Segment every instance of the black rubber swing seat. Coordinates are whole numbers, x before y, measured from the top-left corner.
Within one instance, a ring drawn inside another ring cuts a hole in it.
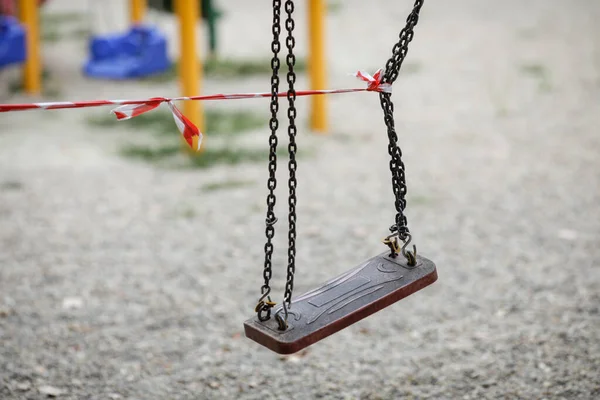
[[[308,292],[293,300],[292,305],[288,313],[288,328],[284,331],[278,329],[278,324],[273,314],[269,320],[262,322],[255,316],[244,323],[245,333],[247,337],[280,354],[291,354],[301,350],[424,288],[437,280],[436,266],[433,262],[418,255],[416,266],[409,266],[405,258],[400,255],[395,258],[389,257],[389,253],[384,253],[372,258],[351,270]]]

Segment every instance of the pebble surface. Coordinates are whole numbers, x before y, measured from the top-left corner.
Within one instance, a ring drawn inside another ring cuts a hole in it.
[[[5,399],[566,399],[600,399],[600,53],[600,3],[592,1],[464,1],[426,2],[402,73],[394,88],[395,117],[407,171],[409,224],[420,253],[437,262],[439,279],[435,284],[300,353],[283,358],[244,338],[242,322],[250,317],[262,282],[267,163],[217,167],[209,170],[167,169],[119,157],[119,145],[145,137],[125,123],[105,132],[85,122],[95,111],[82,110],[1,114],[0,125],[0,398]],[[302,123],[297,142],[311,153],[298,162],[298,249],[295,294],[299,294],[385,250],[380,241],[394,217],[384,124],[377,96],[362,93],[329,97],[330,135],[312,135],[306,128],[310,100],[297,100]],[[327,29],[329,87],[354,87],[361,85],[345,74],[382,67],[411,6],[409,2],[382,1],[371,4],[350,0],[330,8]],[[45,44],[44,60],[67,99],[142,97],[178,93],[177,82],[142,85],[131,82],[117,84],[85,80],[79,72],[85,42],[76,38]],[[226,57],[269,57],[270,9],[238,0],[221,2],[220,45]],[[286,240],[285,166],[282,161],[279,178],[273,288],[278,303],[283,292]],[[205,105],[227,109],[250,109],[265,115],[265,128],[244,136],[250,146],[267,147],[268,102],[249,100]],[[268,90],[268,77],[243,80],[205,80],[205,93]],[[297,6],[298,55],[306,55],[305,3]],[[46,12],[63,12],[74,7],[73,1],[53,0]],[[208,185],[236,180],[247,184],[209,191]],[[161,25],[170,35],[177,31],[173,22],[165,18]],[[3,94],[2,102],[22,102],[28,98]],[[298,88],[308,86],[306,76],[298,77]],[[207,145],[219,142],[207,132]]]

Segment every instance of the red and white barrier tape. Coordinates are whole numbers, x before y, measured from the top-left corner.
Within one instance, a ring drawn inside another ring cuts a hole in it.
[[[182,113],[173,103],[174,101],[193,100],[225,100],[272,97],[271,92],[262,92],[260,93],[248,93],[218,94],[198,96],[168,98],[164,97],[157,97],[139,100],[97,100],[73,102],[49,102],[14,104],[0,104],[0,112],[24,111],[33,110],[49,110],[96,107],[110,105],[119,105],[111,111],[119,120],[127,120],[157,108],[161,103],[167,103],[173,115],[176,125],[186,141],[193,150],[199,150],[202,142],[202,134],[196,126],[188,119]],[[381,83],[382,75],[381,68],[373,76],[360,70],[353,75],[357,78],[368,83],[367,88],[316,90],[296,91],[296,97],[315,95],[334,94],[369,91],[391,93],[391,84]],[[278,92],[277,97],[286,97],[288,92]]]

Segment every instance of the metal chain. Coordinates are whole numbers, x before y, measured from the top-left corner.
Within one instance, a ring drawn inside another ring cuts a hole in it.
[[[408,44],[412,41],[414,34],[414,29],[418,22],[420,10],[425,0],[416,0],[413,9],[407,18],[405,27],[401,31],[399,35],[399,41],[393,46],[392,53],[392,57],[387,61],[384,75],[383,82],[393,84],[397,78],[402,64],[406,56],[408,49]]]
[[[296,171],[297,167],[296,156],[297,146],[295,141],[297,130],[295,123],[296,113],[295,103],[296,95],[294,87],[296,79],[294,68],[296,59],[293,51],[295,44],[293,33],[295,25],[292,15],[294,8],[293,0],[285,0],[285,10],[287,15],[285,26],[287,31],[286,46],[288,50],[286,61],[288,67],[287,80],[289,87],[287,92],[289,125],[288,129],[289,143],[288,147],[289,157],[288,203],[289,207],[288,258],[287,275],[283,303],[284,319],[277,315],[280,330],[287,329],[288,310],[291,306],[295,272],[296,238]],[[270,291],[269,282],[271,275],[271,257],[273,250],[271,240],[274,234],[273,224],[277,221],[274,214],[276,178],[275,180],[277,138],[276,133],[278,122],[276,116],[278,106],[276,93],[279,81],[278,76],[279,60],[277,56],[279,49],[279,27],[280,1],[273,0],[274,15],[273,24],[274,39],[272,45],[274,55],[271,65],[273,69],[271,107],[272,117],[270,121],[271,135],[269,141],[270,145],[269,168],[270,175],[268,183],[269,193],[267,200],[268,208],[266,222],[267,243],[265,247],[265,262],[264,273],[265,283],[261,290],[262,296],[257,307],[259,318],[263,321],[270,318],[270,308],[274,305],[269,298]],[[405,179],[405,169],[401,158],[402,153],[398,145],[398,137],[395,131],[393,112],[393,104],[389,93],[380,93],[380,99],[389,138],[388,152],[391,157],[390,166],[396,211],[395,225],[390,228],[401,240],[406,242],[401,251],[411,263],[410,253],[406,253],[404,249],[410,240],[410,235],[407,225],[407,220],[403,212],[406,206],[405,198],[407,190]],[[394,45],[391,57],[386,64],[386,71],[383,78],[384,83],[393,83],[397,78],[408,49],[408,45],[414,36],[413,28],[417,25],[419,12],[424,0],[416,0],[413,10],[407,19],[407,23],[399,35],[399,42]],[[412,257],[416,257],[416,250]],[[261,319],[261,309],[263,314]]]
[[[296,59],[293,51],[295,44],[295,40],[293,34],[295,23],[292,17],[294,9],[294,4],[293,0],[287,0],[285,3],[285,10],[287,14],[285,25],[287,32],[286,44],[288,51],[286,58],[286,62],[288,67],[287,80],[289,87],[287,92],[288,106],[288,116],[289,122],[288,129],[289,143],[288,147],[289,157],[288,170],[289,168],[289,178],[288,182],[289,196],[288,200],[289,210],[288,221],[289,225],[288,240],[288,259],[287,274],[283,304],[285,319],[282,325],[280,321],[280,329],[285,329],[287,325],[288,310],[291,306],[291,302],[294,283],[295,265],[296,245],[296,189],[297,185],[296,176],[296,171],[297,167],[296,156],[297,146],[295,141],[297,130],[295,123],[296,113],[295,103],[296,97],[296,93],[294,87],[296,76],[294,69]]]
[[[395,206],[397,213],[395,219],[395,224],[389,229],[392,233],[397,235],[399,239],[405,243],[402,249],[402,253],[407,259],[410,265],[416,264],[416,247],[413,255],[404,250],[411,238],[404,212],[406,205],[406,199],[407,187],[405,177],[405,167],[402,161],[402,152],[398,144],[398,137],[396,132],[393,114],[394,108],[391,98],[391,94],[380,92],[380,101],[384,114],[384,119],[387,129],[389,142],[388,147],[388,152],[391,157],[389,164],[392,176],[392,187],[395,198]],[[384,76],[381,82],[392,84],[398,77],[400,69],[408,51],[408,44],[412,41],[414,34],[413,30],[418,21],[420,10],[425,0],[416,0],[412,11],[407,18],[406,25],[399,34],[399,41],[394,45],[391,58],[387,61]],[[397,255],[398,247],[391,247],[393,256]]]
[[[281,0],[273,0],[273,23],[272,27],[273,39],[271,46],[273,54],[271,62],[272,73],[271,82],[271,100],[270,104],[271,118],[269,122],[271,133],[269,140],[270,149],[268,170],[269,174],[267,185],[269,192],[267,199],[266,230],[266,243],[264,247],[265,255],[264,268],[263,273],[264,283],[261,289],[261,297],[256,307],[256,310],[259,320],[264,321],[270,319],[270,309],[276,304],[271,301],[270,294],[271,289],[269,283],[272,276],[272,256],[274,249],[272,241],[275,233],[274,225],[277,221],[274,210],[276,202],[275,190],[277,185],[276,175],[277,163],[277,155],[276,153],[278,141],[277,134],[278,124],[277,114],[279,107],[279,103],[277,94],[279,91],[279,74],[280,61],[278,55],[281,47],[279,37],[281,30],[280,16],[281,4]]]

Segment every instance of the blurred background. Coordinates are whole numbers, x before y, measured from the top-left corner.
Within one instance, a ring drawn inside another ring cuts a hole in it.
[[[407,175],[407,218],[419,253],[436,262],[440,279],[431,286],[295,355],[279,356],[244,337],[242,322],[251,317],[260,292],[264,259],[269,99],[179,103],[179,107],[205,134],[204,150],[197,155],[187,151],[166,106],[128,121],[116,122],[109,107],[0,113],[0,399],[64,398],[69,399],[281,399],[590,399],[599,398],[600,342],[600,158],[600,2],[590,0],[462,1],[426,2],[394,90],[395,119]],[[270,91],[272,2],[227,1],[25,0],[0,2],[0,103],[148,98],[158,96]],[[395,217],[386,132],[378,97],[373,92],[298,98],[298,231],[295,297],[386,250],[381,241]],[[372,73],[384,66],[413,5],[411,1],[295,1],[297,89],[364,87],[352,74],[360,69]],[[287,102],[280,103],[277,223],[272,285],[274,301],[281,302],[287,257]]]

